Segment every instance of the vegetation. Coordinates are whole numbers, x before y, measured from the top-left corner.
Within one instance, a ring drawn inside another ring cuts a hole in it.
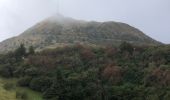
[[[10,90],[14,89],[14,84],[10,83],[5,83],[3,87],[5,90]]]
[[[26,52],[18,52],[22,54],[17,53],[21,46],[14,52],[3,55],[0,56],[0,75],[7,78],[14,78],[14,77],[18,79],[17,84],[23,87],[27,87],[33,90],[38,91],[42,93],[45,100],[170,100],[170,46],[163,45],[161,46],[137,46],[124,42],[118,47],[94,47],[78,45],[71,46],[67,46],[54,49],[49,49],[39,52],[34,53]],[[17,97],[21,98],[22,97],[27,98],[27,94],[17,92]]]
[[[16,97],[17,99],[26,100],[28,99],[28,96],[26,92],[20,91],[16,91]]]
[[[43,100],[41,94],[37,92],[35,92],[27,88],[20,87],[16,86],[16,83],[17,79],[12,78],[6,79],[1,77],[0,80],[0,100]]]

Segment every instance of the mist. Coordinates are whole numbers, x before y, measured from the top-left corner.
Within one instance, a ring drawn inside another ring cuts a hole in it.
[[[91,21],[101,21],[99,22],[108,21],[112,21],[123,22],[131,25],[139,29],[151,37],[155,39],[164,43],[170,43],[170,24],[169,26],[170,20],[170,12],[169,14],[170,6],[170,1],[168,0],[112,0],[59,0],[4,0],[0,0],[0,14],[1,12],[0,21],[0,41],[2,41],[8,38],[19,35],[27,29],[44,19],[59,13],[63,15],[63,16],[70,17],[77,19]]]

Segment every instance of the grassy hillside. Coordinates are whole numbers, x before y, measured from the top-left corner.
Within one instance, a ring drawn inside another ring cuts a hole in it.
[[[8,91],[3,88],[4,84],[4,80],[0,79],[0,100],[17,100],[15,96],[16,92],[15,94],[15,91]]]
[[[0,81],[0,100],[18,100],[16,97],[16,92],[18,92],[18,91],[22,93],[23,92],[27,94],[27,99],[22,99],[25,100],[43,100],[42,97],[43,96],[39,93],[31,90],[27,88],[21,87],[16,86],[17,79],[10,79],[2,78],[1,76]],[[6,90],[4,87],[5,84],[10,84],[15,86],[11,89],[9,90]]]

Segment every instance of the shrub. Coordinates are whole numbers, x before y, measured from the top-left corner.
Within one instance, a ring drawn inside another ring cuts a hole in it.
[[[50,87],[52,83],[50,79],[45,77],[40,77],[36,78],[33,78],[30,83],[30,88],[37,91],[44,91],[42,90],[46,89]]]
[[[3,85],[3,88],[6,90],[11,90],[15,88],[13,87],[15,87],[13,83],[7,83]]]
[[[27,76],[28,77],[24,77],[18,80],[18,85],[21,86],[29,86],[30,82],[31,82],[32,78]]]
[[[133,47],[130,43],[124,42],[119,46],[121,47],[119,47],[121,52],[125,52],[124,51],[131,53],[129,54],[132,54],[134,48]]]
[[[38,75],[40,73],[36,67],[32,67],[30,68],[25,70],[26,75],[31,76],[33,77]]]
[[[5,66],[1,66],[0,69],[0,75],[7,78],[12,77],[12,67],[11,67],[7,65],[3,65]]]
[[[24,91],[16,91],[16,99],[27,100],[28,100],[28,94]]]

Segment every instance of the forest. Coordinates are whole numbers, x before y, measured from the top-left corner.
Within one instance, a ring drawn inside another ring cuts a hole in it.
[[[17,80],[17,85],[22,87],[26,87],[38,92],[40,92],[43,96],[44,100],[170,100],[170,45],[151,46],[143,45],[139,46],[131,44],[126,42],[122,42],[120,46],[116,47],[112,46],[98,47],[91,46],[78,44],[55,48],[57,49],[47,49],[39,52],[35,51],[33,46],[28,47],[30,48],[25,48],[24,44],[21,44],[15,51],[0,55],[0,76],[7,79],[16,78]],[[19,93],[21,94],[20,99],[27,100],[23,94]],[[10,88],[10,84],[6,84],[5,88]]]

